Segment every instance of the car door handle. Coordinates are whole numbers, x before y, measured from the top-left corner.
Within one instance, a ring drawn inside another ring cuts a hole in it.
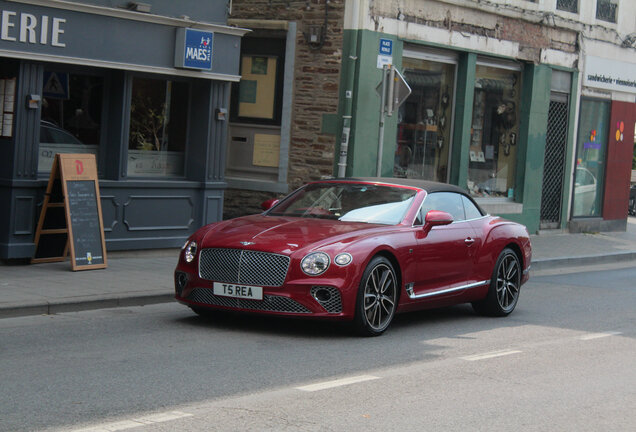
[[[474,239],[469,237],[464,240],[466,245],[468,246],[472,246],[472,245],[475,241]]]

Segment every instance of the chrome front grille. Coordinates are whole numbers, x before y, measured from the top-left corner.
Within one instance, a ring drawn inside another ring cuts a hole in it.
[[[199,273],[201,278],[214,281],[236,284],[275,287],[279,287],[284,283],[289,265],[290,260],[288,256],[264,252],[236,249],[210,248],[201,250],[199,261]]]
[[[211,305],[260,311],[280,312],[289,313],[310,313],[312,312],[296,301],[283,296],[265,295],[262,301],[227,297],[214,295],[211,289],[203,288],[194,288],[187,298],[189,300],[198,303]]]

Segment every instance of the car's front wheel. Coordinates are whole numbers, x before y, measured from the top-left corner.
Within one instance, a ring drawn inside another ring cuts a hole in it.
[[[399,286],[395,271],[389,260],[381,256],[377,256],[372,259],[363,273],[357,297],[354,324],[359,333],[366,336],[377,336],[383,333],[389,326],[394,316],[396,310]]]
[[[484,300],[472,303],[473,307],[477,313],[492,316],[505,316],[511,313],[515,308],[519,298],[521,282],[521,267],[519,259],[514,251],[509,248],[505,248],[500,254],[496,262],[493,272],[489,290],[487,296]]]

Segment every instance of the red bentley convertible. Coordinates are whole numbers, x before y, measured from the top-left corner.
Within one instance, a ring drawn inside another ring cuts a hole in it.
[[[528,280],[531,257],[531,246],[527,230],[522,225],[485,213],[465,191],[453,185],[406,179],[376,179],[344,179],[317,181],[303,186],[261,214],[214,223],[201,228],[191,236],[183,247],[175,273],[176,299],[201,315],[219,309],[301,317],[350,320],[363,335],[379,335],[387,329],[395,314],[400,312],[470,302],[478,313],[503,317],[513,311],[518,301],[521,285]]]

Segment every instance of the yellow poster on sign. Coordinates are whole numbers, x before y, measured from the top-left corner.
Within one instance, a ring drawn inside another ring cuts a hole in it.
[[[280,135],[262,134],[254,134],[254,147],[252,164],[256,166],[273,167],[278,167],[279,162],[280,144]]]

